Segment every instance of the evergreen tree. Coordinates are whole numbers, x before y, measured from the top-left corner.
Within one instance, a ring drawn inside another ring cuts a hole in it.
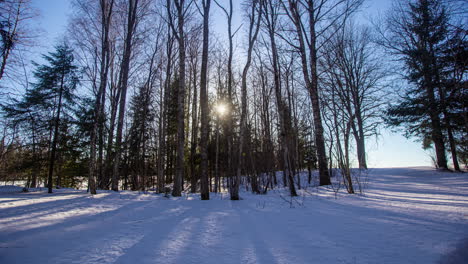
[[[50,127],[50,122],[48,122],[50,114],[41,102],[43,101],[43,94],[36,90],[32,89],[28,89],[22,99],[12,99],[10,103],[2,105],[2,113],[9,126],[14,130],[18,131],[22,135],[24,135],[23,146],[30,148],[30,155],[25,158],[31,169],[31,180],[28,185],[33,188],[37,187],[37,183],[41,160],[42,160],[41,149],[47,149],[48,144],[44,142],[48,135],[48,131]]]
[[[457,27],[450,32],[450,36],[444,48],[441,59],[443,66],[443,71],[441,77],[441,85],[439,90],[439,94],[441,102],[441,107],[444,119],[443,123],[448,141],[453,164],[455,170],[460,171],[459,159],[465,164],[467,164],[468,144],[468,112],[466,106],[466,102],[468,102],[468,94],[466,91],[466,77],[468,66],[468,42],[466,39],[466,31],[459,27]]]
[[[27,134],[31,136],[33,174],[31,186],[35,187],[38,162],[40,154],[38,150],[41,138],[49,137],[49,163],[48,182],[49,193],[52,192],[54,165],[57,158],[57,146],[60,141],[60,136],[64,131],[68,131],[67,126],[63,126],[63,119],[70,121],[73,117],[71,110],[76,99],[73,93],[78,83],[78,67],[73,64],[73,52],[66,44],[61,44],[57,46],[55,51],[43,56],[46,64],[41,65],[34,62],[35,67],[34,76],[36,80],[26,92],[23,98],[19,99],[15,99],[9,104],[2,106],[4,116],[10,121],[12,126],[19,126],[24,128],[28,131]],[[62,127],[62,133],[60,133],[61,125]]]
[[[155,118],[154,112],[151,106],[152,90],[149,85],[145,84],[139,88],[138,93],[132,97],[130,105],[130,110],[132,117],[132,124],[129,133],[128,146],[129,150],[130,168],[132,179],[132,189],[146,191],[148,171],[147,161],[149,145],[152,133],[152,124]]]
[[[59,140],[59,129],[63,116],[67,115],[66,109],[70,109],[74,104],[75,97],[73,93],[78,83],[78,67],[73,64],[74,59],[72,50],[65,44],[61,44],[57,46],[55,51],[43,56],[46,64],[41,65],[34,63],[36,67],[34,74],[36,82],[32,84],[33,87],[31,93],[35,97],[31,97],[35,100],[29,103],[32,105],[30,106],[45,110],[51,110],[52,115],[50,122],[52,139],[50,145],[49,171],[48,174],[48,192],[52,194],[53,177],[54,167],[57,156],[57,144]]]
[[[406,126],[408,135],[416,135],[434,143],[436,154],[436,161],[439,168],[447,168],[447,160],[445,150],[442,115],[445,106],[441,96],[444,92],[442,83],[443,69],[442,54],[447,44],[448,32],[448,17],[445,9],[440,0],[417,0],[400,7],[391,18],[391,29],[393,38],[387,45],[391,47],[401,56],[405,63],[406,75],[407,80],[412,84],[407,90],[401,101],[388,109],[388,123],[393,126]]]

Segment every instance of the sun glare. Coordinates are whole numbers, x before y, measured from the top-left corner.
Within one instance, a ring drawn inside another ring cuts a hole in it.
[[[225,115],[227,113],[227,109],[228,110],[226,105],[222,103],[218,103],[215,108],[217,113],[221,116]]]

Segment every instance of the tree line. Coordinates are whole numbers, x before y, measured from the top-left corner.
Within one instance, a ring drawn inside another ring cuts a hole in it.
[[[351,169],[355,158],[360,169],[367,169],[366,140],[377,135],[383,125],[403,128],[407,134],[419,137],[427,148],[434,145],[436,166],[448,169],[447,152],[451,156],[455,170],[462,170],[461,164],[467,164],[467,148],[466,27],[453,7],[461,1],[421,0],[397,1],[382,23],[373,27],[357,24],[355,17],[363,7],[363,0],[246,0],[236,9],[232,0],[74,0],[66,38],[45,55],[43,64],[34,63],[32,81],[25,81],[24,95],[2,99],[3,129],[0,164],[3,179],[23,179],[30,188],[44,183],[52,193],[54,186],[75,187],[84,184],[93,195],[99,189],[169,192],[180,197],[183,191],[200,192],[201,199],[208,200],[211,192],[228,191],[232,200],[238,200],[241,186],[259,195],[278,186],[286,186],[293,197],[301,187],[300,173],[308,172],[308,184],[315,180],[312,173],[316,169],[318,185],[331,185],[330,177],[338,172],[349,193],[354,193],[356,181]],[[21,35],[11,30],[14,18],[2,14],[1,20],[2,70]],[[402,93],[397,95],[391,84],[396,77],[383,63],[382,57],[389,57],[402,70],[397,77],[403,80]],[[16,11],[29,7],[26,0],[5,0],[0,2],[1,9]],[[213,35],[213,12],[220,12],[227,37]],[[242,17],[242,25],[234,25],[235,15]],[[3,90],[10,83],[0,76]],[[240,39],[240,47],[234,44]]]

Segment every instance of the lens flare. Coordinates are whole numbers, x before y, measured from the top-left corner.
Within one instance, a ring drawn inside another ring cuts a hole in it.
[[[218,103],[215,108],[217,113],[221,116],[225,115],[226,114],[228,110],[226,105],[222,103]]]

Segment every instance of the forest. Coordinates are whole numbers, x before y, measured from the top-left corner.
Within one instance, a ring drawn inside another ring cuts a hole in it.
[[[72,10],[64,38],[42,55],[42,63],[30,62],[27,53],[40,33],[33,28],[39,14],[30,0],[0,0],[0,115],[0,182],[19,183],[28,188],[47,187],[50,194],[59,188],[88,189],[92,195],[99,190],[156,192],[179,197],[185,192],[200,193],[201,200],[209,200],[212,193],[227,192],[230,200],[239,200],[241,187],[258,195],[284,186],[291,197],[297,196],[304,183],[300,178],[303,174],[309,184],[330,185],[332,176],[340,178],[348,194],[362,189],[358,171],[368,170],[367,142],[378,135],[381,128],[390,127],[419,140],[423,148],[434,150],[434,166],[440,170],[465,171],[468,163],[468,100],[467,77],[468,55],[467,0],[394,0],[390,10],[370,23],[364,23],[359,17],[366,4],[365,0],[246,0],[241,2],[228,0],[71,0]],[[225,35],[214,34],[214,27],[222,29]]]

